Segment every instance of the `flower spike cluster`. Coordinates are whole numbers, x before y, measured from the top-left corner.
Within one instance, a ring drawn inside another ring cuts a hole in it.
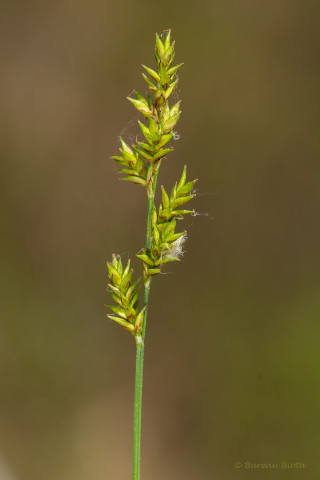
[[[152,246],[148,254],[144,248],[141,254],[137,255],[144,263],[144,282],[146,283],[150,277],[159,273],[162,264],[174,261],[180,261],[183,252],[182,247],[186,239],[186,231],[178,233],[175,232],[177,220],[182,220],[184,215],[189,213],[193,213],[193,210],[186,210],[179,208],[196,196],[191,193],[196,180],[186,183],[186,174],[187,168],[185,165],[180,181],[176,183],[171,192],[170,197],[162,185],[162,201],[159,207],[158,214],[154,207],[152,222]]]
[[[164,148],[173,137],[173,130],[180,116],[180,101],[170,108],[168,100],[178,82],[175,74],[182,64],[172,67],[174,56],[174,42],[170,42],[170,30],[163,43],[157,34],[155,54],[158,68],[157,72],[143,65],[150,78],[143,73],[143,77],[147,83],[151,93],[145,98],[135,90],[135,98],[127,97],[133,105],[148,121],[147,125],[139,121],[139,125],[145,140],[129,147],[120,137],[121,146],[120,150],[121,156],[110,157],[123,166],[119,171],[128,175],[124,179],[147,187],[148,196],[152,197],[154,176],[160,166],[161,159],[168,153],[174,149]]]
[[[134,335],[141,336],[141,331],[145,306],[139,313],[137,309],[139,291],[136,289],[138,281],[131,285],[131,280],[133,271],[130,267],[130,259],[127,263],[126,267],[124,269],[123,267],[120,256],[113,255],[112,262],[107,264],[110,282],[108,286],[111,291],[111,295],[112,297],[118,305],[114,306],[108,306],[117,316],[108,314],[109,318],[115,321]]]
[[[162,185],[162,200],[158,210],[154,206],[154,198],[158,172],[162,159],[173,150],[168,144],[175,134],[174,130],[181,114],[179,101],[171,106],[169,100],[178,82],[177,73],[182,64],[173,66],[174,52],[174,42],[171,42],[171,34],[169,30],[163,41],[156,35],[155,55],[157,66],[156,71],[144,65],[145,71],[142,75],[148,86],[149,91],[146,98],[136,91],[133,98],[127,98],[144,117],[144,122],[138,121],[143,136],[143,140],[129,146],[121,137],[120,155],[111,157],[122,167],[118,171],[126,175],[123,179],[146,187],[150,216],[152,216],[147,232],[147,246],[136,256],[143,261],[144,284],[145,289],[150,288],[151,277],[159,273],[163,264],[180,260],[183,252],[183,245],[186,240],[186,232],[176,232],[177,223],[185,215],[194,211],[180,208],[195,196],[192,192],[195,181],[186,181],[186,165],[179,181],[175,185],[169,195]],[[139,340],[144,320],[145,306],[138,314],[137,307],[137,300],[138,294],[135,290],[136,283],[130,286],[132,272],[129,264],[123,269],[120,257],[113,256],[112,263],[108,265],[112,296],[118,305],[110,307],[117,316],[109,315],[111,319],[117,322],[132,333]]]

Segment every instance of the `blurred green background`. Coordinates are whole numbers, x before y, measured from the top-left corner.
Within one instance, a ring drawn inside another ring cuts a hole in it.
[[[171,188],[187,162],[190,178],[199,178],[194,206],[202,215],[184,220],[189,236],[183,263],[165,268],[170,274],[157,277],[152,286],[145,359],[142,454],[142,479],[206,480],[319,478],[319,399],[320,234],[319,209],[320,148],[319,133],[320,68],[319,1],[300,0],[164,2],[38,1],[2,3],[0,20],[1,82],[1,134],[0,403],[0,480],[118,480],[131,478],[131,449],[135,346],[129,334],[106,319],[106,261],[117,251],[141,268],[134,256],[145,242],[146,197],[142,188],[119,181],[116,166],[108,157],[117,153],[119,135],[129,142],[138,134],[136,113],[125,97],[135,88],[145,94],[141,63],[154,66],[154,34],[171,27],[176,43],[176,61],[184,62],[177,94],[182,101],[183,113],[178,125],[180,140],[174,143],[175,151],[163,163],[159,182]],[[235,462],[268,463],[303,462],[305,469],[235,469]]]

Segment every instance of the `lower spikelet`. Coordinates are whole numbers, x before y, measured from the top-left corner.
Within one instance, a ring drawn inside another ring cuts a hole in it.
[[[139,313],[137,308],[138,304],[138,296],[139,292],[136,288],[138,281],[133,284],[131,284],[133,269],[130,269],[130,261],[129,259],[125,268],[123,267],[120,255],[113,255],[111,263],[107,263],[110,282],[108,286],[112,297],[118,305],[112,305],[108,306],[117,316],[108,314],[108,317],[119,324],[134,335],[141,336],[142,325],[144,316],[145,306]]]

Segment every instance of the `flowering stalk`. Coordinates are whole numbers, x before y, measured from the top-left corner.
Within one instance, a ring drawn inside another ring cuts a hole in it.
[[[162,158],[174,149],[166,146],[175,135],[174,129],[180,116],[180,101],[170,107],[169,98],[178,83],[176,73],[182,64],[173,66],[174,52],[174,42],[171,43],[170,30],[162,41],[157,34],[155,52],[157,71],[143,65],[149,76],[142,74],[150,91],[146,98],[135,90],[135,98],[127,97],[133,105],[147,120],[147,124],[138,121],[144,140],[130,146],[121,138],[120,155],[111,157],[121,165],[120,172],[126,174],[123,179],[145,187],[148,199],[146,245],[137,256],[142,261],[144,290],[142,310],[138,310],[138,282],[131,284],[132,272],[130,268],[130,259],[124,269],[120,256],[113,255],[112,262],[107,264],[110,282],[109,287],[111,294],[117,305],[110,307],[114,314],[107,316],[132,333],[136,342],[136,366],[134,408],[133,463],[132,480],[140,480],[141,415],[144,347],[148,304],[152,277],[160,273],[163,264],[174,261],[180,261],[182,254],[182,247],[186,239],[186,232],[176,232],[177,223],[185,215],[193,211],[180,208],[195,196],[192,192],[195,181],[186,182],[186,165],[180,179],[174,186],[170,194],[162,187],[162,200],[158,210],[154,204],[158,173]]]

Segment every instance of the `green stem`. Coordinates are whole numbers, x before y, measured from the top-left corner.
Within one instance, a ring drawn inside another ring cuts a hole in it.
[[[133,448],[133,459],[132,480],[140,480],[140,457],[141,435],[141,415],[142,397],[143,375],[144,345],[140,344],[137,344],[136,351],[136,367],[135,386],[134,405]]]
[[[142,329],[142,337],[143,343],[136,342],[136,362],[135,383],[134,406],[133,440],[133,459],[132,480],[140,480],[141,435],[141,421],[142,399],[143,377],[144,349],[144,342],[146,326],[148,305],[151,283],[151,276],[144,288],[144,295],[143,299],[145,308],[144,319]],[[148,254],[152,246],[152,219],[154,204],[154,196],[156,187],[158,172],[157,170],[154,177],[153,190],[153,196],[148,199],[147,227],[146,238],[146,250]]]

